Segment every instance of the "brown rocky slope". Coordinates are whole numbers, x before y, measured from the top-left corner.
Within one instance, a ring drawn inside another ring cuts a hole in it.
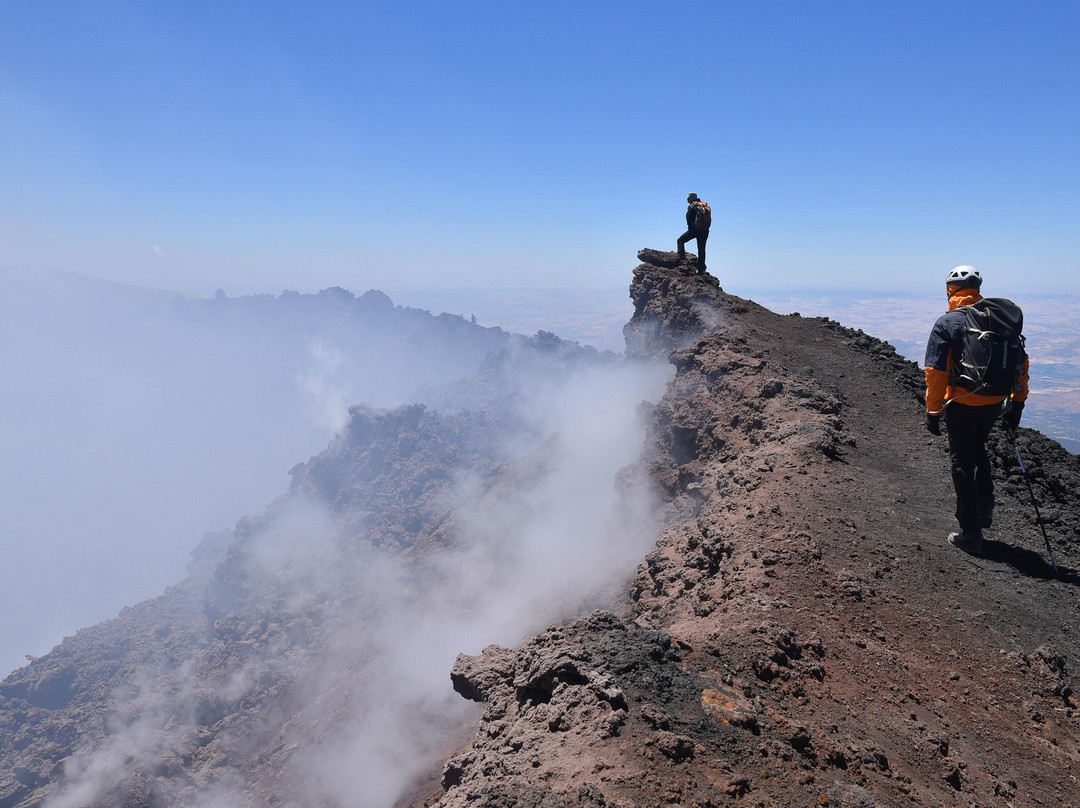
[[[1051,571],[1012,445],[999,432],[990,438],[1000,502],[984,556],[969,557],[944,542],[954,524],[944,441],[923,431],[920,372],[885,343],[822,318],[777,315],[720,290],[714,277],[690,275],[673,254],[643,249],[631,288],[636,313],[626,329],[629,354],[669,354],[678,376],[653,412],[645,464],[664,497],[666,527],[638,570],[623,609],[549,629],[512,650],[494,646],[458,659],[451,676],[458,692],[485,705],[476,740],[444,766],[441,789],[413,800],[412,805],[463,806],[881,806],[1080,806],[1080,715],[1072,683],[1078,660],[1080,460],[1037,433],[1021,428],[1019,441],[1055,548],[1060,575]]]

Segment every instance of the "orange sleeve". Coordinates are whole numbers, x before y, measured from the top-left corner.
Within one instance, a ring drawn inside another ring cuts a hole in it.
[[[944,402],[948,380],[948,371],[938,370],[931,367],[924,367],[926,386],[926,409],[928,413],[937,414],[943,410]]]

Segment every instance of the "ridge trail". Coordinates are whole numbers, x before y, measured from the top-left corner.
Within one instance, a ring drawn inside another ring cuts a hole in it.
[[[945,444],[922,429],[922,371],[879,340],[826,319],[783,316],[722,292],[713,276],[686,276],[675,254],[643,249],[631,288],[636,314],[625,330],[630,355],[669,355],[678,375],[653,411],[644,463],[663,494],[667,527],[637,572],[619,622],[622,638],[599,615],[530,639],[516,652],[488,648],[481,657],[459,657],[454,679],[460,691],[485,703],[485,716],[473,747],[449,763],[434,805],[705,806],[1077,805],[1079,714],[1070,682],[1077,661],[1078,460],[1034,431],[1020,430],[1029,455],[1041,458],[1041,500],[1051,508],[1062,576],[1053,578],[1005,435],[991,439],[1000,504],[984,557],[972,558],[945,543],[955,521]],[[529,682],[548,682],[542,704],[523,695]],[[644,644],[643,657],[609,663],[636,643]],[[595,695],[622,688],[622,700]]]

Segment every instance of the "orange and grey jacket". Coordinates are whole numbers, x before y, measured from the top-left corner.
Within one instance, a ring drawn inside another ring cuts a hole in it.
[[[995,396],[979,394],[952,383],[956,359],[962,352],[964,328],[967,320],[957,308],[978,302],[982,297],[977,288],[954,289],[949,298],[949,311],[937,320],[929,337],[924,364],[926,387],[926,408],[928,413],[935,414],[941,413],[946,403],[954,401],[972,406],[983,406],[1001,403],[1007,396]],[[1018,372],[1017,389],[1010,395],[1013,400],[1023,402],[1028,398],[1029,360],[1025,353]]]

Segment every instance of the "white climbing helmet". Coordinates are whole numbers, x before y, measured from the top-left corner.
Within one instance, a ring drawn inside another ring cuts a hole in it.
[[[980,288],[982,281],[981,273],[974,267],[970,265],[961,265],[952,269],[948,274],[946,280],[946,285],[950,286],[954,285],[966,288]]]

